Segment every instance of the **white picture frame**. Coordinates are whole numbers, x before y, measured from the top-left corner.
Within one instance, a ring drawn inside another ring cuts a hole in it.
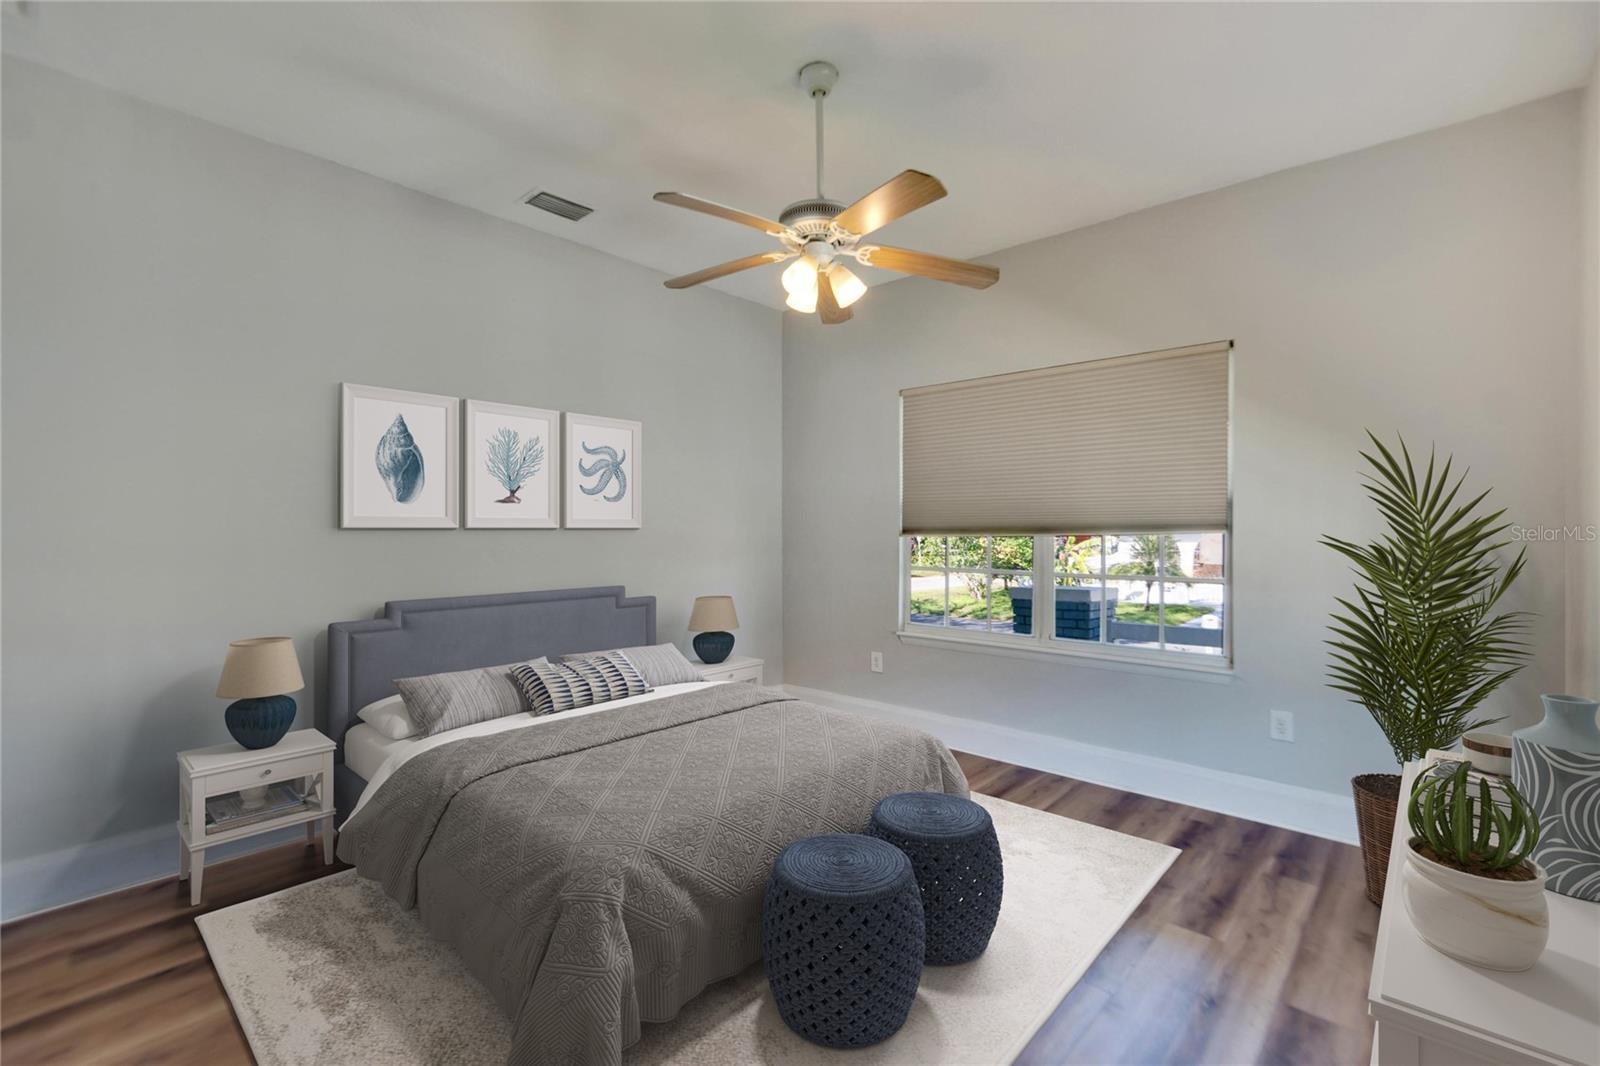
[[[464,480],[463,520],[466,528],[525,529],[551,529],[560,527],[562,434],[561,414],[554,410],[466,399],[464,417],[466,474]]]
[[[566,528],[642,528],[642,422],[566,412],[564,416],[564,524]]]
[[[341,385],[340,528],[456,528],[458,523],[460,455],[459,398],[348,383]]]

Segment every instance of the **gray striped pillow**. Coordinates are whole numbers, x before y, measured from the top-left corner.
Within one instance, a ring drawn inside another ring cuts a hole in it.
[[[524,663],[399,679],[393,681],[421,735],[432,735],[478,722],[490,720],[530,710],[521,688],[512,678],[512,669],[547,664],[544,656]]]
[[[562,661],[569,664],[601,654],[622,654],[635,666],[640,674],[652,688],[669,684],[704,681],[704,677],[674,644],[664,643],[659,645],[631,647],[604,653],[594,652],[564,655]]]
[[[514,668],[510,674],[521,688],[535,715],[545,715],[646,693],[651,688],[627,657],[618,651],[560,664],[534,663]]]

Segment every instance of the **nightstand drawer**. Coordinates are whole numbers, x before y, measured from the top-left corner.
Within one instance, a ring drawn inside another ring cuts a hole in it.
[[[732,670],[726,675],[729,682],[741,682],[758,684],[762,683],[763,669],[760,665]]]
[[[317,774],[323,772],[328,756],[321,754],[315,754],[213,774],[200,779],[203,794],[207,797]]]

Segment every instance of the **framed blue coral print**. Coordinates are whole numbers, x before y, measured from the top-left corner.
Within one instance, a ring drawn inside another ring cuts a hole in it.
[[[570,413],[565,414],[564,482],[565,486],[564,525],[568,528],[642,528],[642,427],[641,422]]]
[[[530,529],[557,528],[560,514],[559,477],[561,462],[560,415],[552,410],[467,399],[465,404],[466,454],[467,461],[464,524],[470,528],[511,528]]]
[[[341,528],[456,528],[459,498],[459,398],[346,383],[342,385],[341,477]]]

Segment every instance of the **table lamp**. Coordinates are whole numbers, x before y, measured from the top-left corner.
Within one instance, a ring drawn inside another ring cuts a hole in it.
[[[698,631],[692,643],[697,655],[704,664],[717,664],[727,659],[735,643],[731,630],[739,627],[732,597],[725,595],[713,595],[696,597],[688,627],[689,631]]]
[[[268,748],[279,742],[294,723],[297,703],[289,694],[305,687],[291,637],[263,637],[231,641],[216,693],[218,697],[236,699],[224,712],[227,728],[236,741],[247,749]]]

